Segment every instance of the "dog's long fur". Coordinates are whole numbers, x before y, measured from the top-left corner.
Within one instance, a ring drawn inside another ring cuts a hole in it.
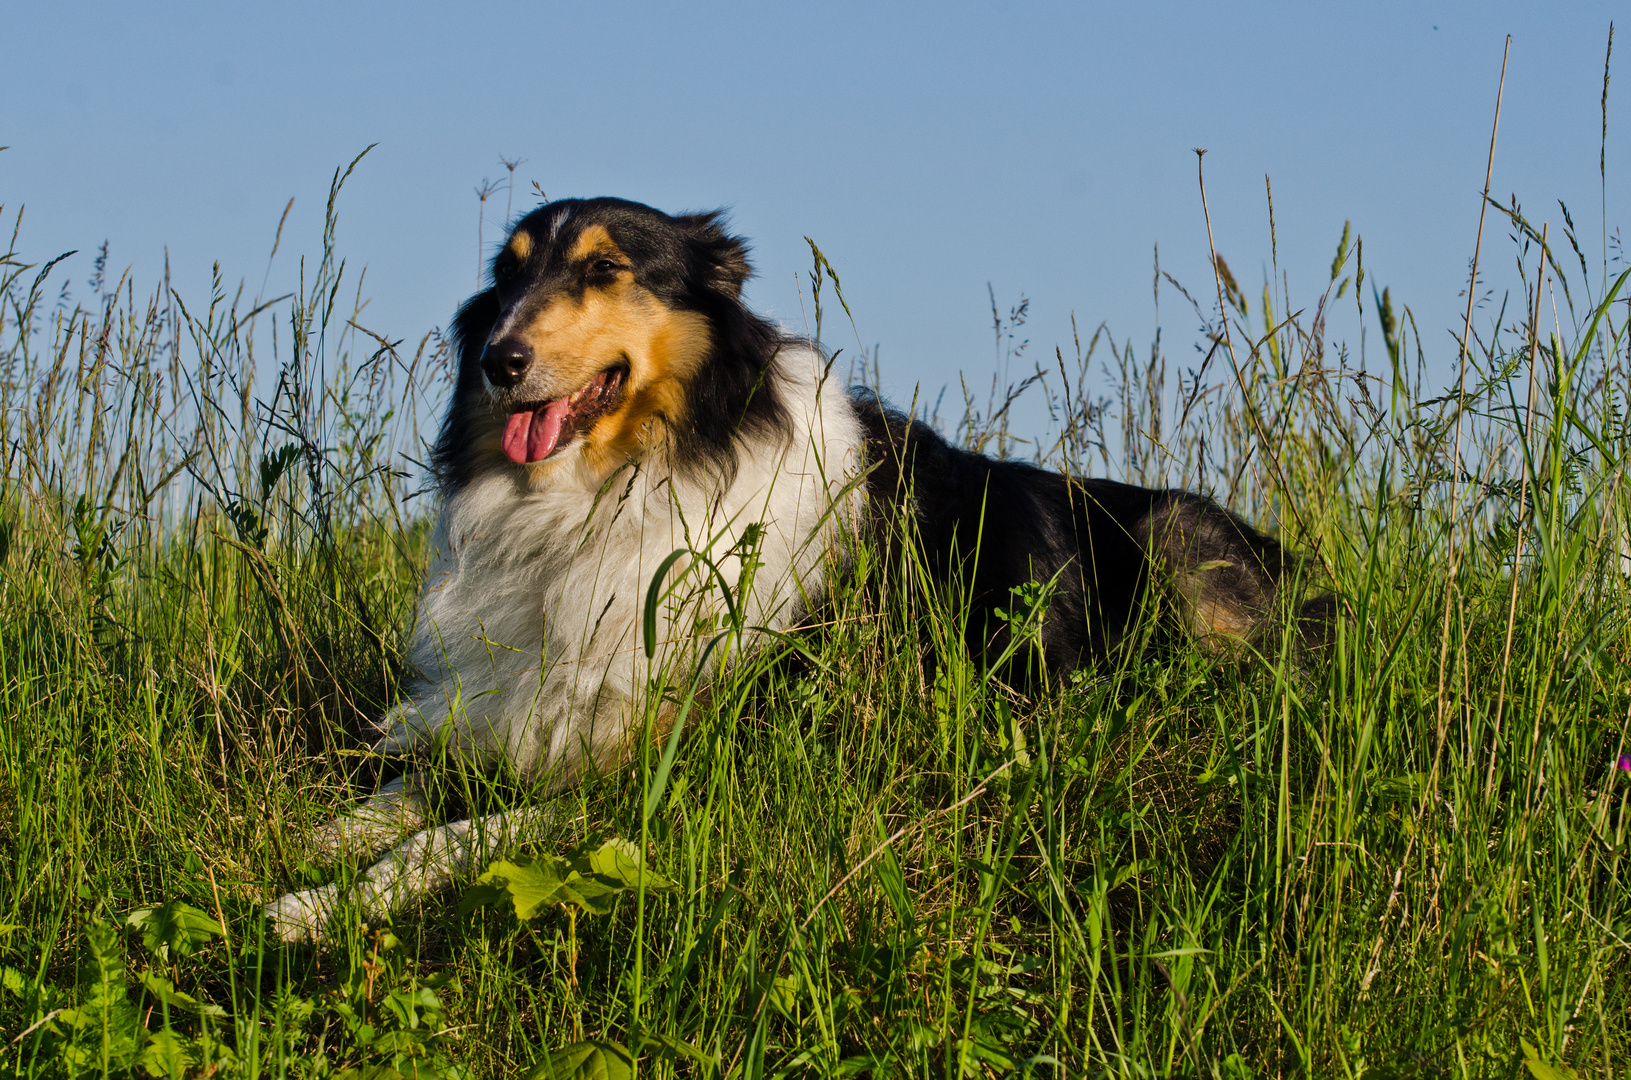
[[[433,750],[559,785],[589,767],[614,768],[647,725],[647,688],[676,673],[707,677],[727,655],[700,645],[736,601],[740,625],[787,631],[817,606],[861,537],[916,543],[940,580],[959,583],[971,608],[968,648],[995,657],[1007,646],[997,609],[1026,581],[1055,583],[1042,632],[1044,670],[1059,674],[1118,650],[1149,596],[1171,596],[1185,629],[1217,652],[1262,635],[1291,560],[1277,544],[1202,496],[1075,478],[967,453],[864,393],[851,396],[835,385],[821,353],[750,312],[741,301],[748,252],[713,213],[675,217],[619,199],[548,203],[520,221],[494,262],[492,284],[461,307],[453,329],[459,364],[454,397],[434,454],[443,498],[430,569],[412,628],[408,659],[417,676],[383,722],[377,753],[420,760]],[[505,842],[521,819],[513,813],[425,829],[429,802],[424,774],[410,771],[311,838],[324,853],[369,857],[397,845],[361,877],[354,896],[374,912],[453,878]],[[266,909],[286,938],[316,934],[339,897],[336,885],[285,895]],[[659,584],[653,653],[647,656],[643,617],[653,579],[672,553],[681,552]],[[656,731],[671,719],[658,705]]]

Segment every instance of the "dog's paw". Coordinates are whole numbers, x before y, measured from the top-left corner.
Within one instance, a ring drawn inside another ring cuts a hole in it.
[[[346,860],[364,861],[372,859],[401,840],[424,827],[427,814],[426,782],[420,774],[409,772],[391,781],[349,812],[306,834],[304,847],[309,857],[328,863]]]
[[[322,866],[331,865],[352,853],[348,841],[350,833],[343,823],[344,818],[336,818],[323,825],[311,830],[304,835],[301,846],[307,858]]]
[[[371,753],[385,758],[410,757],[417,751],[430,749],[437,743],[434,733],[437,729],[421,710],[417,701],[411,696],[399,701],[384,713],[374,726],[378,737],[371,747]],[[446,713],[445,705],[440,711]]]
[[[307,834],[303,843],[307,856],[322,865],[332,865],[340,862],[369,860],[395,843],[404,835],[413,832],[421,823],[422,815],[414,813],[412,807],[392,807],[383,809],[373,808],[358,813],[337,818]]]
[[[286,894],[263,907],[263,913],[272,924],[276,936],[285,942],[320,941],[324,929],[339,904],[339,886],[331,884],[308,890]]]

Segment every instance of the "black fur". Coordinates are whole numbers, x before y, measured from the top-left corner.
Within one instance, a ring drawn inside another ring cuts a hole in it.
[[[746,244],[726,232],[721,212],[671,216],[641,204],[612,198],[558,200],[530,212],[514,226],[526,229],[539,241],[527,260],[502,282],[495,271],[505,252],[495,256],[489,287],[468,300],[459,310],[450,335],[458,366],[453,400],[433,451],[433,466],[445,491],[466,484],[474,470],[475,433],[494,420],[485,396],[481,357],[496,324],[508,307],[540,302],[560,292],[580,292],[586,286],[566,265],[565,254],[586,228],[601,225],[631,262],[636,281],[665,305],[701,313],[714,331],[712,354],[687,386],[687,422],[672,426],[674,466],[733,470],[737,437],[788,428],[786,409],[771,374],[771,358],[789,340],[772,324],[743,305],[740,292],[751,271]]]
[[[1008,624],[995,613],[1014,606],[1013,590],[1026,583],[1058,580],[1040,630],[1046,669],[1054,677],[1113,655],[1127,644],[1149,604],[1166,602],[1212,652],[1227,653],[1246,640],[1261,644],[1284,579],[1301,563],[1279,545],[1206,497],[1178,490],[1154,490],[1102,479],[1069,478],[1025,463],[995,460],[956,448],[926,425],[885,407],[868,392],[856,392],[852,403],[866,431],[870,517],[875,534],[890,545],[909,534],[941,585],[955,583],[970,609],[966,647],[989,660],[1008,648]],[[1315,638],[1329,601],[1315,600],[1303,612],[1305,638]]]
[[[1041,631],[1047,671],[1058,675],[1120,651],[1152,602],[1169,604],[1186,628],[1214,652],[1227,652],[1242,640],[1262,643],[1284,581],[1302,564],[1275,542],[1206,497],[1176,490],[1152,490],[1101,479],[1068,478],[1024,463],[993,460],[952,446],[928,427],[859,392],[851,403],[865,432],[871,524],[879,537],[893,544],[908,530],[941,584],[957,583],[971,607],[967,646],[988,659],[1007,648],[1007,625],[996,613],[1012,604],[1012,590],[1028,582],[1057,581]],[[770,362],[789,339],[742,304],[741,287],[751,272],[746,245],[725,231],[720,213],[673,216],[626,200],[603,198],[547,203],[517,222],[537,243],[524,264],[497,255],[490,286],[462,305],[450,335],[459,361],[455,393],[432,457],[445,493],[467,482],[476,467],[475,434],[495,421],[486,393],[480,356],[502,314],[592,285],[564,257],[585,228],[600,225],[630,260],[638,284],[663,303],[702,314],[712,329],[712,351],[687,386],[686,423],[672,425],[672,466],[733,473],[742,438],[787,429],[788,417]],[[1316,641],[1329,618],[1330,600],[1322,597],[1301,608],[1304,637]]]

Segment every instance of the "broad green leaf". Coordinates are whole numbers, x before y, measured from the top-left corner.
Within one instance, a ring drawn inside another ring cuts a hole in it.
[[[334,1075],[336,1080],[405,1080],[404,1074],[388,1066],[375,1064],[347,1068]]]
[[[1520,1046],[1524,1059],[1524,1065],[1534,1080],[1580,1080],[1579,1074],[1567,1065],[1553,1065],[1541,1060],[1538,1049],[1526,1039],[1520,1039]]]
[[[141,984],[149,993],[172,1009],[178,1009],[204,1016],[222,1017],[226,1015],[225,1010],[220,1006],[200,1001],[190,995],[177,990],[170,981],[150,972],[144,972],[140,977]]]
[[[439,1055],[434,1054],[427,1056],[418,1056],[397,1061],[404,1080],[470,1080],[471,1074],[467,1067],[457,1063],[447,1061]]]
[[[628,1051],[620,1044],[610,1041],[592,1040],[569,1045],[548,1055],[525,1075],[525,1080],[630,1080],[633,1074],[633,1061]]]
[[[994,1038],[983,1034],[961,1040],[959,1044],[967,1058],[976,1058],[982,1061],[991,1069],[998,1072],[1011,1072],[1017,1070],[1019,1062],[1012,1051]]]
[[[581,857],[580,871],[615,880],[626,888],[637,888],[643,882],[647,890],[666,890],[678,888],[673,882],[644,867],[641,854],[636,846],[628,840],[614,838],[606,841],[596,850]]]
[[[1120,867],[1115,871],[1109,889],[1113,891],[1146,869],[1138,860],[1124,866]]]
[[[777,976],[772,979],[771,983],[766,989],[766,998],[774,1010],[791,1019],[798,1003],[800,984],[796,978]]]
[[[166,1028],[149,1036],[148,1040],[139,1057],[137,1063],[146,1074],[153,1077],[171,1077],[183,1075],[188,1067],[193,1063],[187,1040],[170,1029]]]
[[[79,972],[80,1007],[61,1012],[49,1023],[49,1030],[66,1038],[72,1045],[64,1049],[64,1063],[70,1065],[70,1074],[95,1066],[104,1070],[110,1065],[125,1071],[135,1062],[146,1036],[136,1006],[128,999],[129,973],[123,956],[121,934],[112,926],[99,920],[86,927],[87,951]]]
[[[434,991],[427,987],[415,985],[402,990],[390,992],[382,999],[381,1005],[395,1016],[399,1028],[409,1031],[417,1031],[428,1017],[441,1014],[441,1004]]]
[[[535,857],[519,855],[512,861],[502,860],[493,864],[478,880],[478,884],[488,883],[501,887],[509,896],[518,918],[524,920],[532,918],[547,906],[559,901],[564,880],[570,869],[568,862],[556,856],[546,855]]]
[[[624,888],[620,883],[612,883],[597,877],[586,877],[574,870],[561,885],[557,898],[560,902],[574,904],[587,913],[601,915],[610,913]]]
[[[123,921],[126,926],[141,929],[143,943],[150,953],[167,958],[172,953],[179,956],[190,955],[215,937],[222,936],[224,932],[219,922],[203,911],[178,900],[171,900],[157,907],[134,911],[125,916]]]
[[[574,853],[570,859],[551,855],[521,856],[492,863],[461,902],[461,911],[511,902],[519,920],[531,919],[551,904],[571,904],[590,914],[610,913],[618,897],[627,890],[643,886],[648,891],[669,891],[678,887],[668,879],[644,867],[637,848],[626,840],[612,839],[589,853]]]
[[[459,907],[460,913],[466,915],[481,908],[502,906],[509,899],[509,893],[503,878],[487,880],[485,875],[463,895]]]
[[[718,1066],[712,1057],[688,1043],[660,1032],[646,1032],[637,1043],[637,1049],[642,1053],[652,1047],[657,1047],[664,1053],[676,1058],[684,1057],[708,1065]]]
[[[1372,786],[1372,794],[1379,802],[1390,803],[1418,798],[1425,790],[1428,777],[1426,773],[1417,772],[1382,778],[1375,781]]]

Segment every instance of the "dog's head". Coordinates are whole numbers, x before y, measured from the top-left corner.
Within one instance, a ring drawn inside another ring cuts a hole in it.
[[[677,461],[730,453],[738,430],[781,422],[781,408],[766,374],[781,336],[742,305],[740,291],[750,271],[745,244],[724,232],[719,214],[674,216],[622,199],[594,199],[551,202],[520,220],[491,264],[491,286],[464,304],[453,327],[460,365],[455,399],[437,447],[437,464],[445,482],[458,484],[485,467],[548,471],[574,459],[602,477],[629,460],[662,447]]]

